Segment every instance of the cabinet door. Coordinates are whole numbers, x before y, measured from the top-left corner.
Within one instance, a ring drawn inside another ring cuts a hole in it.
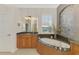
[[[32,36],[31,41],[32,48],[35,48],[36,47],[37,37],[38,36]]]
[[[22,48],[23,47],[22,43],[23,45],[22,39],[22,35],[17,35],[17,48]]]
[[[31,48],[31,36],[22,36],[22,42],[23,48]]]
[[[20,44],[19,41],[20,37],[21,36],[17,35],[17,47],[18,49],[20,45],[18,44]]]

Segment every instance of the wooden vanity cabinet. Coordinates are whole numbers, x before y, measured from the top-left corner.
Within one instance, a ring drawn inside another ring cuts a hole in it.
[[[35,48],[37,39],[37,36],[36,35],[32,35],[22,34],[21,35],[17,35],[17,48]]]
[[[27,35],[28,36],[24,35],[23,34],[21,41],[22,39],[22,45],[23,47],[21,48],[31,48],[31,36]]]
[[[21,41],[22,37],[21,35],[17,35],[17,48],[22,48],[22,39]]]
[[[37,41],[37,35],[33,35],[31,39],[31,47],[34,48],[35,48],[37,44],[36,45]]]
[[[72,42],[71,43],[71,54],[74,55],[79,55],[79,44]]]

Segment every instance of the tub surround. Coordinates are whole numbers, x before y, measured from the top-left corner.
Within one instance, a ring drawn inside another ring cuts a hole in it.
[[[38,34],[38,37],[41,38],[51,38],[52,36],[52,39],[57,40],[70,44],[70,42],[68,38],[60,35],[56,34],[56,39],[55,36],[54,38],[55,34]]]
[[[39,39],[38,39],[37,43],[38,41],[37,46],[37,52],[38,50],[39,54],[48,55],[69,55],[70,53],[70,47],[68,48],[63,48],[56,46],[57,44],[57,42],[56,43],[56,45],[52,45],[50,44],[51,42],[51,41],[54,43],[56,42],[54,42],[53,41],[59,41],[64,43],[68,45],[69,47],[70,45],[70,44],[67,38],[62,37],[61,39],[61,36],[56,35],[57,37],[57,39],[54,38],[54,34],[38,34]],[[40,40],[40,39],[43,38],[47,38],[42,40]],[[50,42],[46,42],[46,41],[47,40],[45,39],[49,40]],[[58,44],[59,46],[60,44],[61,43]],[[52,39],[51,37],[52,35]],[[62,40],[62,38],[63,38],[63,39]],[[64,41],[64,39],[65,39],[65,40]],[[50,50],[50,51],[49,52],[49,50]]]
[[[54,40],[54,34],[38,34],[38,37],[41,38],[53,38]]]
[[[55,36],[54,38],[55,34],[39,34],[37,35],[41,38],[51,38],[51,35],[53,39],[59,40],[64,42],[69,43],[69,39],[66,37],[62,36],[58,34],[56,34],[56,39]]]
[[[74,55],[79,55],[79,42],[78,41],[70,40],[71,50],[71,54]]]
[[[47,45],[41,44],[39,41],[37,44],[37,50],[39,54],[44,55],[69,55],[70,53],[70,51],[66,51],[65,53],[65,51],[61,51],[54,48],[48,47]]]
[[[67,43],[61,41],[48,38],[40,38],[38,42],[40,42],[40,43],[45,45],[51,48],[53,48],[57,50],[64,51],[69,51],[70,49],[70,45]]]
[[[65,37],[61,35],[57,34],[57,40],[59,40],[67,43],[70,44],[69,38]]]
[[[70,51],[71,53],[69,54],[74,55],[79,55],[79,41],[74,40],[60,35],[58,35],[57,38],[61,39],[59,40],[64,40],[64,42],[68,42],[69,43],[71,48],[70,47]]]

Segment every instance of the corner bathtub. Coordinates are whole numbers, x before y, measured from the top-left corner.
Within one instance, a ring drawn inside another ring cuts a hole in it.
[[[70,53],[69,48],[70,50],[70,45],[69,44],[58,40],[47,38],[40,38],[38,41],[37,46],[37,50],[40,54],[49,55],[63,55],[64,54],[68,55]]]

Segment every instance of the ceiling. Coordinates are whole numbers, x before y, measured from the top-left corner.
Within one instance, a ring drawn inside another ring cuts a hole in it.
[[[58,4],[7,4],[7,6],[11,6],[19,8],[56,8],[60,5]]]

